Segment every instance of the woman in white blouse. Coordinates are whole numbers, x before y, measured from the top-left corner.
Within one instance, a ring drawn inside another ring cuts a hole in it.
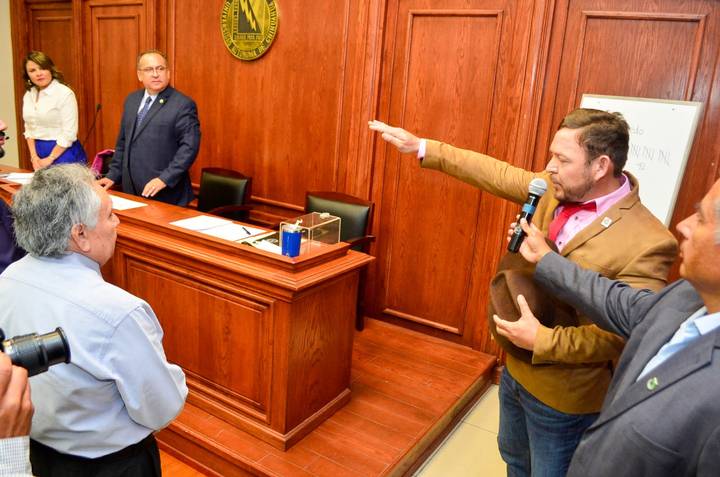
[[[25,125],[24,135],[27,142],[33,167],[36,170],[55,164],[70,163],[87,163],[86,154],[77,138],[78,126],[78,108],[74,93],[64,82],[63,74],[58,71],[50,57],[39,51],[32,51],[25,57],[25,70],[23,76],[25,83],[26,92],[23,98],[23,117]]]

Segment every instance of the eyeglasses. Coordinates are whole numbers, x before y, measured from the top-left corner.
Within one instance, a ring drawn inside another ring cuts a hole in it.
[[[140,68],[140,71],[147,75],[154,74],[152,73],[161,74],[168,70],[169,69],[165,66],[160,65],[162,66]]]

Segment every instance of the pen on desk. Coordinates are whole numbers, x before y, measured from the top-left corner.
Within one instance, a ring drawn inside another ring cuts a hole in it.
[[[253,235],[252,234],[248,229],[243,226],[240,227],[249,235]]]

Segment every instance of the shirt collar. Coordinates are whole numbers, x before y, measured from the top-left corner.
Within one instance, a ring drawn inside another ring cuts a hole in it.
[[[621,185],[614,191],[604,196],[595,199],[598,214],[602,214],[621,199],[631,192],[631,184],[629,179],[625,174],[621,174],[621,178],[623,181]]]
[[[147,98],[150,97],[151,99],[151,104],[152,104],[160,93],[159,93],[152,95],[147,92],[147,90],[145,90],[143,96],[141,100],[141,104],[143,104],[145,103]]]
[[[42,257],[34,256],[37,260],[51,262],[55,262],[75,265],[90,269],[100,274],[100,265],[92,259],[77,252],[68,252],[60,257]]]
[[[38,92],[43,95],[47,95],[51,96],[58,91],[58,86],[60,83],[55,79],[53,79],[48,85],[47,87],[42,90]],[[33,88],[37,90],[37,87],[33,86]]]
[[[700,315],[693,321],[698,330],[702,335],[708,334],[720,326],[720,311],[712,314],[706,314],[707,312],[706,306],[697,311]]]

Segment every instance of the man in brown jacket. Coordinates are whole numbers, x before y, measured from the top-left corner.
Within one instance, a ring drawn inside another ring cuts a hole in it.
[[[518,203],[526,201],[530,181],[538,176],[548,181],[548,191],[539,202],[533,221],[538,228],[553,238],[561,254],[584,268],[596,271],[609,278],[624,281],[634,287],[658,290],[665,285],[669,269],[677,254],[677,242],[667,229],[640,203],[637,180],[623,170],[627,159],[629,128],[622,115],[587,109],[577,109],[563,119],[550,147],[551,158],[544,172],[527,171],[483,154],[457,148],[437,141],[421,139],[402,129],[371,120],[369,126],[403,153],[417,153],[424,167],[439,170],[490,193]],[[612,364],[619,356],[624,343],[620,337],[600,329],[583,316],[577,315],[577,325],[546,327],[536,321],[525,327],[516,327],[508,338],[515,346],[532,351],[532,361],[521,360],[509,353],[500,385],[500,424],[498,444],[510,476],[564,476],[582,433],[596,419],[612,376]]]

